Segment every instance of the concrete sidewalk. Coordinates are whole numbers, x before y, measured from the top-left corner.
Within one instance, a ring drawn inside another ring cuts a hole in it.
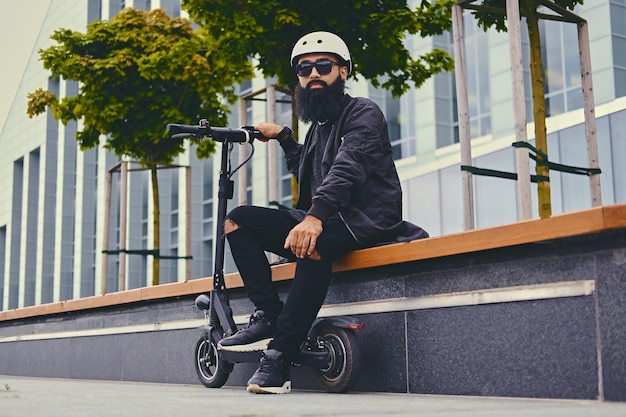
[[[60,379],[30,378],[0,375],[0,417],[74,417],[123,416],[136,417],[175,416],[244,417],[345,416],[374,417],[389,415],[395,417],[421,416],[454,417],[503,416],[540,417],[626,417],[626,403],[603,403],[594,401],[542,400],[401,394],[367,394],[363,393],[331,394],[296,390],[287,395],[259,395],[249,394],[242,388],[207,389],[199,385],[183,385]]]

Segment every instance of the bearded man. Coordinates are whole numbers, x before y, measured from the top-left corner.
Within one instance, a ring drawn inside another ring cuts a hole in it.
[[[348,47],[341,38],[330,32],[313,32],[304,36],[296,42],[291,55],[291,65],[297,75],[296,100],[298,116],[303,122],[311,123],[303,145],[296,142],[289,127],[270,123],[262,123],[254,127],[267,138],[277,139],[284,152],[288,169],[298,178],[299,198],[295,209],[281,210],[252,206],[239,206],[228,214],[224,227],[234,260],[242,278],[249,297],[256,308],[247,327],[220,341],[218,349],[241,351],[263,349],[259,368],[248,382],[247,391],[255,393],[288,393],[291,389],[289,367],[304,340],[324,301],[330,282],[333,261],[356,249],[388,243],[419,239],[429,236],[422,228],[402,220],[402,195],[400,183],[393,160],[385,117],[377,105],[369,99],[351,97],[344,92],[345,82],[353,67]],[[286,300],[282,302],[272,281],[271,270],[265,252],[271,252],[296,262],[296,272]]]

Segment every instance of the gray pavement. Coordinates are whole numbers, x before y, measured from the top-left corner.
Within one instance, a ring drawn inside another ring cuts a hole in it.
[[[242,388],[207,389],[199,385],[185,385],[61,379],[29,378],[10,376],[0,376],[0,417],[75,417],[122,416],[142,417],[167,416],[249,417],[274,417],[357,416],[361,417],[380,416],[403,417],[407,416],[468,417],[488,416],[553,417],[626,417],[626,403],[611,403],[592,401],[558,400],[538,400],[507,398],[487,398],[406,394],[372,394],[368,393],[330,394],[295,390],[286,395],[259,395],[249,394]]]

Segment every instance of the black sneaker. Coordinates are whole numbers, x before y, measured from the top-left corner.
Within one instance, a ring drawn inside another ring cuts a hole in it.
[[[233,335],[223,339],[218,343],[218,347],[223,350],[238,352],[244,352],[261,350],[265,350],[269,342],[277,330],[275,320],[265,317],[265,313],[261,310],[257,310],[251,316],[248,325]]]
[[[290,361],[285,353],[273,349],[269,349],[261,353],[261,357],[260,366],[248,382],[247,391],[251,393],[263,393],[282,394],[291,392],[291,384],[289,372]]]

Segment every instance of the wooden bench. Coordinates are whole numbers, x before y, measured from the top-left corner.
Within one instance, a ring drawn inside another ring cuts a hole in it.
[[[545,219],[534,219],[506,225],[475,230],[403,243],[382,246],[355,251],[334,264],[333,272],[341,272],[436,258],[556,239],[572,236],[589,234],[614,229],[626,228],[626,204],[618,204],[558,215]],[[4,321],[119,305],[129,303],[210,292],[212,285],[211,277],[136,289],[22,308],[0,312],[0,321]],[[272,266],[274,282],[292,279],[294,275],[295,263]],[[241,278],[237,272],[225,276],[227,288],[239,288],[243,286]]]

